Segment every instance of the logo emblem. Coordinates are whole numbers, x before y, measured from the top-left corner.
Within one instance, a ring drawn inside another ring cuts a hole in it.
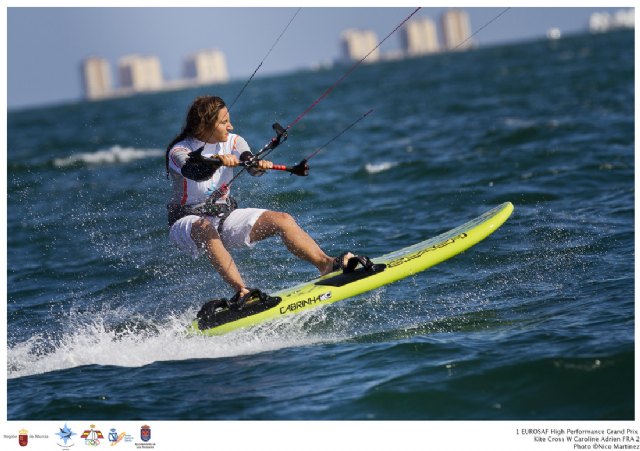
[[[74,445],[72,437],[78,434],[74,432],[65,424],[63,428],[59,428],[59,432],[55,433],[59,438],[58,444],[59,446],[67,448]]]
[[[144,424],[141,428],[140,436],[142,441],[147,442],[151,439],[151,430],[150,426]]]
[[[115,446],[125,438],[126,434],[125,432],[118,434],[115,428],[112,428],[108,435],[108,439],[110,443],[111,441],[111,446]]]
[[[27,446],[28,442],[28,431],[24,429],[23,429],[19,431],[19,442],[20,446],[24,447]]]
[[[85,439],[85,444],[89,446],[98,446],[100,443],[100,439],[104,439],[102,432],[99,430],[94,429],[95,425],[91,424],[89,429],[84,431],[80,438]]]

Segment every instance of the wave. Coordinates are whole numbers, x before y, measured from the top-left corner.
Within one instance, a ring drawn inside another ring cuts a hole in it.
[[[164,151],[159,149],[139,149],[131,147],[123,147],[115,145],[110,148],[105,150],[99,150],[95,152],[81,153],[76,154],[63,158],[58,158],[54,159],[53,163],[55,167],[66,167],[81,164],[99,165],[102,164],[127,163],[133,161],[148,158],[153,158],[164,155]]]
[[[366,163],[365,168],[366,172],[370,174],[374,174],[386,171],[398,165],[398,162],[382,162],[380,163]]]
[[[54,342],[50,337],[36,336],[7,349],[7,378],[11,379],[70,369],[87,365],[130,367],[140,367],[160,361],[180,361],[194,359],[213,359],[257,354],[297,346],[304,346],[341,340],[347,338],[337,335],[315,334],[304,330],[323,320],[324,316],[323,308],[306,314],[295,315],[216,337],[190,335],[186,328],[195,315],[195,311],[169,317],[161,322],[144,319],[127,320],[115,326],[107,324],[104,319],[98,318],[64,334]]]

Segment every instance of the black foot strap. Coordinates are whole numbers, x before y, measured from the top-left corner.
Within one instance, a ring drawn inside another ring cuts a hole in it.
[[[334,272],[338,270],[343,270],[344,272],[345,267],[344,260],[347,255],[352,252],[347,251],[342,253],[337,257],[334,259],[332,268],[332,272]]]
[[[354,256],[348,260],[347,264],[343,272],[346,273],[351,273],[355,271],[358,265],[362,266],[366,272],[377,272],[380,268],[375,265],[368,257],[364,256]]]
[[[384,271],[386,268],[386,264],[377,264],[372,262],[368,257],[361,256],[357,256],[349,259],[343,268],[343,272],[337,275],[316,282],[315,285],[340,287],[374,275]]]
[[[238,292],[229,300],[223,298],[206,302],[197,314],[198,324],[198,329],[203,330],[208,329],[258,313],[265,311],[279,304],[283,300],[279,297],[273,297],[266,294],[257,289],[253,289],[242,297]]]
[[[261,291],[257,289],[251,289],[249,292],[242,296],[241,296],[239,290],[227,303],[229,308],[235,310],[241,310],[248,305],[252,305],[256,303],[272,303],[274,299],[280,299],[278,298],[274,298]]]
[[[368,257],[355,255],[347,260],[346,265],[344,262],[345,257],[351,252],[344,252],[334,259],[332,271],[336,271],[342,269],[344,274],[353,273],[360,264],[365,271],[366,272],[381,272],[387,266],[378,264],[374,264]]]

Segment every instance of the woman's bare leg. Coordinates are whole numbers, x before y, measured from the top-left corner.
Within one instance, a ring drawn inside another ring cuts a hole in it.
[[[233,259],[223,244],[217,231],[208,220],[202,218],[194,223],[191,230],[191,237],[198,246],[202,246],[205,250],[208,259],[214,268],[221,276],[223,280],[243,295],[249,291],[245,286],[243,279]]]
[[[296,222],[290,214],[279,212],[267,211],[258,218],[251,231],[250,238],[251,242],[259,241],[272,236],[279,235],[290,252],[297,257],[311,263],[323,274],[331,272],[333,266],[334,258],[327,255],[318,245]],[[351,256],[346,256],[346,260]]]

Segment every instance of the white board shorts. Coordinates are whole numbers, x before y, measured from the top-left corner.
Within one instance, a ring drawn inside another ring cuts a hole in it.
[[[245,247],[249,248],[254,247],[256,243],[250,241],[250,233],[255,223],[262,214],[267,211],[266,209],[250,208],[235,209],[227,218],[223,224],[221,237],[223,245],[227,248],[240,248]],[[170,240],[177,244],[179,249],[195,258],[204,253],[204,249],[196,244],[191,237],[191,233],[192,225],[201,218],[193,214],[182,218],[175,222],[171,227],[169,233]],[[209,216],[204,216],[211,222],[213,226],[217,228],[220,218]]]

